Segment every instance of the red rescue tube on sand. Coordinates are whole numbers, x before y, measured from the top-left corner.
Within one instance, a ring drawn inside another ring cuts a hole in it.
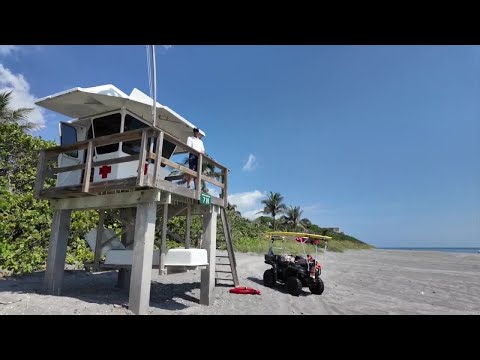
[[[236,287],[232,289],[229,290],[230,293],[241,294],[245,294],[260,295],[261,293],[260,291],[249,287],[245,287],[241,286],[243,287]]]

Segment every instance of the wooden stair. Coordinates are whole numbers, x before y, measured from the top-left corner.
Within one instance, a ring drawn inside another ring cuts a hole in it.
[[[227,285],[222,282],[224,281],[233,282],[233,286],[239,286],[239,283],[236,265],[236,261],[233,248],[232,235],[230,226],[225,208],[221,208],[221,212],[220,213],[223,226],[224,232],[227,248],[227,255],[216,255],[215,284],[216,286]]]

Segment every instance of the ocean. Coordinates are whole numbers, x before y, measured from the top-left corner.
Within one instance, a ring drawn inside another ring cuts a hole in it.
[[[401,250],[422,251],[435,251],[444,252],[465,253],[479,253],[480,256],[480,247],[474,248],[456,248],[434,247],[427,248],[423,247],[378,247],[378,249],[393,250]]]

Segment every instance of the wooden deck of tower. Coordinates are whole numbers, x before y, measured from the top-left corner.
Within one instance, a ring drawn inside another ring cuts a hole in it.
[[[133,243],[133,256],[131,266],[120,266],[119,282],[129,287],[129,309],[136,314],[148,314],[154,237],[157,212],[162,216],[162,232],[159,265],[160,274],[165,274],[165,265],[167,222],[172,216],[187,216],[185,246],[190,247],[190,225],[192,215],[201,215],[203,219],[203,236],[202,248],[207,250],[208,264],[201,272],[200,304],[211,305],[214,300],[217,217],[227,205],[228,169],[211,158],[198,152],[176,137],[160,128],[151,125],[138,129],[101,136],[41,150],[39,156],[35,189],[35,196],[40,199],[48,199],[54,211],[45,278],[45,289],[48,294],[61,295],[62,283],[70,224],[71,211],[96,209],[100,213],[98,226],[94,268],[100,269],[101,244],[105,209],[121,209],[123,223],[134,225],[122,235],[122,241],[125,245]],[[117,144],[121,150],[121,143],[138,141],[140,145],[137,153],[102,160],[96,159],[94,155],[99,147]],[[192,153],[198,156],[198,170],[194,171],[162,155],[165,143],[175,145],[175,153],[180,154]],[[134,164],[138,169],[136,176],[101,180],[112,170],[112,165],[125,163]],[[178,177],[166,177],[161,168],[167,166],[197,179],[198,186],[196,190],[175,183]],[[45,180],[64,174],[70,174],[76,171],[78,175],[78,183],[64,185],[57,179],[57,186],[45,188]],[[83,154],[84,161],[74,165],[61,166],[59,161],[52,161],[72,152]],[[230,231],[225,230],[226,239],[229,244],[229,253],[234,284],[238,283]],[[202,193],[202,181],[219,188],[219,197]],[[207,177],[202,170],[207,164],[214,170]],[[125,116],[126,110],[122,108],[118,110]]]
[[[117,194],[121,191],[134,191],[148,189],[159,189],[175,195],[178,202],[191,203],[191,201],[209,201],[202,198],[201,185],[195,190],[174,184],[166,179],[159,178],[159,169],[162,164],[174,168],[197,179],[200,185],[203,180],[221,189],[220,197],[210,196],[212,205],[227,206],[227,185],[228,169],[211,158],[200,153],[161,130],[149,128],[143,128],[122,133],[114,134],[83,141],[74,144],[54,147],[40,151],[35,188],[36,197],[42,199],[59,199],[83,197],[94,195],[113,193]],[[93,162],[92,153],[94,147],[116,144],[141,139],[140,154]],[[110,165],[129,162],[139,161],[139,170],[137,176],[122,179],[92,182],[93,169],[98,167],[100,172]],[[198,171],[193,171],[183,165],[174,162],[166,158],[160,157],[160,161],[157,161],[157,154],[161,154],[164,138],[186,152],[198,155]],[[44,188],[45,179],[52,177],[60,173],[69,172],[79,170],[83,171],[83,184]],[[87,158],[85,163],[71,166],[48,168],[48,160],[55,160],[60,154],[87,149]],[[220,170],[216,173],[220,181],[201,173],[204,165],[209,163]],[[156,138],[156,148],[151,152],[149,144]],[[151,166],[155,169],[153,175],[145,171],[147,166]]]

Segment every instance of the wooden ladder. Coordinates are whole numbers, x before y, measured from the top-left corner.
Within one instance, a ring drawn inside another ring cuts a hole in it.
[[[223,226],[228,255],[216,255],[216,267],[215,271],[216,275],[215,280],[215,285],[225,285],[223,284],[219,284],[218,281],[233,281],[235,287],[239,286],[239,282],[238,277],[236,266],[236,261],[233,248],[232,235],[226,211],[226,209],[222,207],[220,213]],[[217,278],[218,274],[231,274],[232,277],[218,277]],[[228,259],[228,263],[226,262],[217,262],[221,259]]]

